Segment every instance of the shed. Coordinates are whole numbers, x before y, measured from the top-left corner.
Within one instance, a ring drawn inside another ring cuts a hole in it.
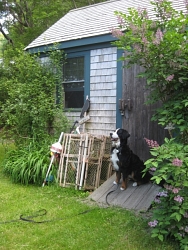
[[[104,2],[76,9],[70,11],[58,21],[27,46],[25,50],[31,53],[41,52],[44,56],[43,60],[45,60],[45,53],[54,43],[58,43],[58,48],[63,50],[67,55],[67,63],[65,67],[63,85],[65,93],[65,108],[72,111],[67,113],[67,116],[73,121],[77,120],[80,115],[81,110],[87,95],[90,100],[90,109],[89,113],[90,117],[85,126],[85,130],[92,134],[109,136],[107,135],[118,127],[123,127],[129,131],[131,135],[130,140],[130,145],[134,152],[144,160],[148,159],[149,151],[143,138],[145,137],[162,142],[165,135],[164,129],[159,127],[155,122],[151,122],[151,117],[156,106],[146,106],[144,103],[146,99],[147,93],[145,86],[145,80],[136,78],[136,76],[141,70],[139,66],[134,66],[130,69],[123,69],[122,63],[117,59],[122,55],[123,51],[116,48],[112,43],[115,39],[111,33],[111,29],[118,27],[118,20],[113,11],[120,11],[127,14],[129,8],[147,8],[150,17],[154,16],[152,11],[153,7],[150,3],[150,0],[110,0]],[[185,9],[184,0],[173,0],[173,6],[178,10]],[[125,110],[121,111],[119,108],[120,99],[127,103]]]

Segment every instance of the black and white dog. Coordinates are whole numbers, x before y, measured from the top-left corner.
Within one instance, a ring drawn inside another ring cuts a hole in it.
[[[111,155],[111,160],[114,168],[116,172],[116,181],[114,181],[114,184],[118,184],[122,176],[122,181],[121,190],[125,190],[127,187],[129,178],[133,180],[134,181],[133,186],[137,186],[149,182],[152,176],[148,171],[143,177],[143,172],[142,172],[145,168],[145,166],[143,162],[138,156],[134,154],[127,144],[127,141],[130,136],[130,135],[127,130],[122,129],[118,129],[114,132],[109,134],[111,138],[112,142]]]

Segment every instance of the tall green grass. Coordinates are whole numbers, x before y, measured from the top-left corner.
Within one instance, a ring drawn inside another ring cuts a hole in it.
[[[173,242],[161,242],[156,239],[152,239],[147,224],[147,220],[127,210],[115,207],[107,208],[103,208],[98,206],[87,198],[84,197],[85,193],[68,188],[62,188],[55,185],[51,186],[39,187],[31,185],[24,185],[12,183],[9,178],[5,176],[0,171],[0,199],[1,203],[0,216],[0,250],[36,250],[40,249],[51,250],[55,250],[59,249],[66,250],[118,250],[172,250],[176,250],[175,246]],[[47,214],[41,217],[34,219],[39,220],[51,220],[49,222],[38,224],[19,220],[20,215],[28,216],[33,214],[40,209],[46,209]],[[4,157],[3,149],[0,145],[0,161]],[[9,222],[12,220],[18,220],[15,222]]]
[[[1,163],[4,158],[5,153],[5,149],[1,143],[0,144],[0,161]]]
[[[30,184],[34,184],[41,185],[41,180],[44,179],[50,162],[50,151],[48,147],[48,142],[41,144],[40,145],[33,140],[27,144],[22,146],[23,147],[14,148],[8,151],[6,154],[5,161],[4,159],[2,168],[4,173],[8,175],[14,183],[19,183],[27,185]],[[52,165],[51,172],[56,174],[57,170],[56,166]]]

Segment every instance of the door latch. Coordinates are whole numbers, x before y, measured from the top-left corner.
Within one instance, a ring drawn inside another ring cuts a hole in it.
[[[122,117],[125,113],[125,111],[127,108],[129,112],[132,108],[133,107],[132,100],[130,98],[126,100],[124,99],[119,99],[119,109],[121,113]]]

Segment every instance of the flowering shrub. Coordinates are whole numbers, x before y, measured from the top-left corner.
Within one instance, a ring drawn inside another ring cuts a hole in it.
[[[152,229],[152,237],[158,237],[161,241],[168,237],[170,237],[174,239],[180,243],[180,249],[188,249],[188,145],[179,144],[173,139],[169,139],[165,138],[165,143],[160,146],[155,141],[155,143],[151,140],[145,138],[147,145],[151,147],[150,152],[153,157],[145,162],[146,168],[144,171],[152,170],[154,169],[152,180],[158,184],[165,181],[165,183],[158,194],[154,201],[154,205],[153,218],[148,224]]]
[[[160,108],[156,111],[152,119],[156,121],[168,130],[173,129],[177,140],[171,139],[165,139],[165,143],[160,147],[156,141],[145,138],[153,158],[146,161],[146,170],[153,171],[153,181],[159,184],[166,182],[164,186],[155,199],[155,207],[152,220],[149,225],[152,229],[152,237],[157,237],[161,240],[167,237],[172,237],[180,243],[181,249],[188,249],[188,151],[188,94],[188,60],[187,62],[188,48],[187,38],[188,36],[188,16],[186,12],[179,12],[173,9],[171,1],[166,0],[155,0],[151,1],[153,7],[155,18],[151,20],[148,13],[147,9],[137,8],[139,9],[130,8],[128,14],[123,13],[116,11],[119,25],[118,29],[112,29],[112,35],[118,38],[113,44],[124,51],[124,55],[119,59],[127,61],[126,67],[129,67],[136,63],[144,68],[144,71],[137,76],[146,78],[147,82],[147,86],[150,90],[147,103],[154,103],[160,100],[162,104]],[[185,10],[188,9],[188,0],[185,0]],[[177,143],[178,139],[180,143]]]
[[[112,29],[112,35],[117,37],[118,40],[114,42],[117,47],[125,51],[124,55],[119,59],[127,61],[127,67],[128,67],[136,63],[142,66],[146,70],[138,75],[147,79],[147,86],[151,93],[148,97],[148,103],[154,103],[159,100],[162,102],[162,107],[158,109],[152,119],[156,121],[163,126],[171,123],[177,127],[184,142],[188,143],[188,115],[188,99],[187,95],[188,89],[188,63],[187,59],[188,51],[188,42],[187,44],[188,31],[187,27],[188,23],[188,16],[186,12],[186,7],[188,11],[188,1],[185,0],[185,7],[184,12],[176,11],[172,6],[172,2],[165,0],[154,0],[150,2],[152,3],[155,17],[152,21],[146,8],[137,8],[139,9],[130,8],[128,14],[123,13],[116,11],[117,18],[119,25],[118,29]]]

